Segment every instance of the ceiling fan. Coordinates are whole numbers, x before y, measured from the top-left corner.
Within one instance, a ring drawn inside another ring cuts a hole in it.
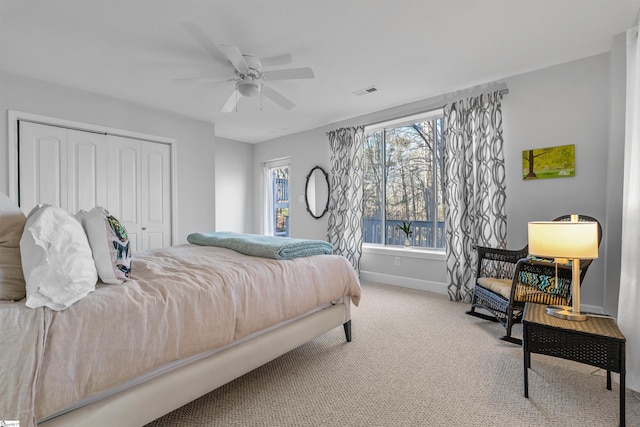
[[[270,70],[263,71],[263,67],[267,67],[287,64],[291,62],[291,55],[285,54],[261,59],[255,56],[243,54],[238,47],[222,44],[214,44],[200,28],[192,23],[184,23],[183,27],[203,46],[216,61],[230,62],[234,69],[234,76],[229,78],[211,77],[172,79],[176,83],[203,81],[221,82],[230,81],[235,82],[235,87],[221,108],[220,112],[231,112],[237,109],[237,105],[242,97],[253,97],[259,94],[268,98],[285,110],[289,110],[295,107],[294,103],[266,83],[272,81],[294,79],[311,79],[315,77],[312,69],[308,67]]]

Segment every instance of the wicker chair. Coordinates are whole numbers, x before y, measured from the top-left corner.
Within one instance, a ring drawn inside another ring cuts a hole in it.
[[[557,264],[550,260],[528,258],[528,246],[518,250],[504,250],[477,246],[478,260],[476,275],[476,282],[471,303],[471,309],[465,313],[473,316],[501,323],[506,329],[506,334],[500,339],[520,345],[522,340],[511,336],[513,325],[521,321],[525,303],[530,302],[551,305],[570,305],[571,297],[572,270],[570,265]],[[580,215],[578,220],[598,222],[598,245],[603,237],[600,223],[592,217]],[[592,261],[592,260],[580,260],[581,272],[581,284]],[[564,215],[553,220],[555,221],[571,221],[571,215]],[[475,311],[478,309],[488,311],[490,315]],[[555,279],[557,273],[557,286]]]

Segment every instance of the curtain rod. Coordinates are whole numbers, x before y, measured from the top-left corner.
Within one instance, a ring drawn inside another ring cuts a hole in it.
[[[465,97],[456,97],[439,107],[437,108],[443,108],[448,104],[452,102],[458,101],[464,98]],[[509,94],[509,89],[507,88],[502,89],[498,90],[498,93],[503,96]],[[494,92],[496,91],[491,91]]]
[[[389,119],[376,122],[365,125],[365,128],[378,127],[381,125],[392,122],[409,117],[423,114],[427,114],[432,111],[443,109],[447,104],[446,102],[445,104],[431,107],[427,107],[427,109],[420,112],[410,114],[406,114]],[[509,89],[506,88],[498,90],[500,95],[505,95],[509,93]],[[454,101],[456,101],[463,98],[455,98]]]
[[[504,89],[497,90],[500,95],[505,95],[509,94],[509,90],[508,88],[504,88]],[[464,96],[459,96],[461,97],[453,97],[454,100],[458,100],[464,98]],[[487,93],[491,93],[497,91],[495,90],[487,92],[483,92],[483,94]],[[471,92],[472,90],[473,89],[468,89],[467,91]]]

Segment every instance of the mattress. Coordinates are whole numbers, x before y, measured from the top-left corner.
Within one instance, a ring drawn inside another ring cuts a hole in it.
[[[20,419],[26,426],[73,408],[85,401],[91,401],[167,367],[243,340],[261,331],[297,318],[348,296],[355,305],[359,303],[360,289],[356,273],[345,258],[333,255],[321,255],[282,261],[246,256],[224,248],[182,245],[139,253],[132,259],[132,279],[121,285],[98,285],[96,290],[64,311],[56,312],[45,308],[29,309],[21,302],[0,304],[0,381],[7,392],[0,395],[0,413],[6,419]]]

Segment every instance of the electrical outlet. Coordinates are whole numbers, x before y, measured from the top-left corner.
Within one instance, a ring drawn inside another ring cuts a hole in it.
[[[400,264],[400,259],[399,257],[395,257],[394,260],[394,264],[395,266],[399,266]]]

